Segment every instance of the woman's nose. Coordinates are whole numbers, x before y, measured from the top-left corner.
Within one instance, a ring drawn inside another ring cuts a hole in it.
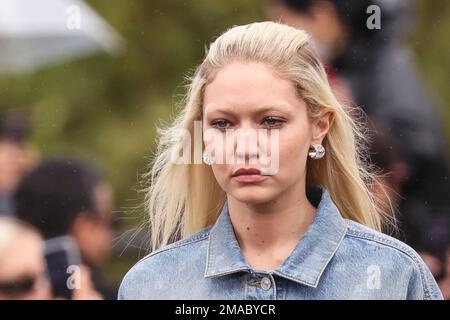
[[[236,133],[235,139],[236,143],[236,156],[238,161],[250,161],[248,162],[256,161],[259,157],[259,150],[258,135],[257,130],[251,127],[246,128],[240,128]]]

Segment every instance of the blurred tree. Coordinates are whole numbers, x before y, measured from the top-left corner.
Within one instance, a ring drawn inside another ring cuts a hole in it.
[[[430,91],[439,102],[440,110],[443,116],[444,126],[450,139],[450,92],[448,88],[450,81],[450,41],[448,35],[450,31],[450,2],[445,0],[433,1],[428,1],[422,0],[417,3],[416,15],[417,19],[415,29],[411,31],[410,43],[415,55],[418,64]]]

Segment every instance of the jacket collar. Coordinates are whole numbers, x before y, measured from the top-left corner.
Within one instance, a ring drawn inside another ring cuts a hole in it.
[[[333,202],[327,188],[319,187],[315,189],[321,191],[320,201],[317,207],[316,215],[302,238],[287,259],[272,273],[284,278],[312,287],[317,287],[320,278],[325,268],[337,250],[345,235],[347,226],[338,209]],[[227,201],[226,201],[216,222],[210,231],[208,242],[208,249],[204,277],[211,277],[220,276],[241,271],[253,272],[252,268],[245,259],[236,238],[229,214]]]

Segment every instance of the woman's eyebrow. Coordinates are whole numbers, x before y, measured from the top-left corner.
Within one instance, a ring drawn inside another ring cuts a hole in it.
[[[279,102],[275,102],[269,103],[255,109],[254,112],[258,114],[267,112],[272,111],[279,111],[287,113],[291,113],[293,109],[292,105],[286,102],[282,101],[277,101]],[[225,106],[214,104],[208,104],[205,108],[205,112],[212,108],[211,112],[219,112],[234,116],[235,114],[236,113],[232,110],[236,108],[230,108]]]
[[[293,110],[293,106],[290,104],[286,102],[282,101],[277,101],[279,102],[275,102],[267,104],[258,109],[257,111],[261,113],[269,111],[281,111],[287,113],[291,113]]]
[[[212,104],[207,104],[204,110],[205,114],[208,112],[219,112],[231,115],[234,115],[234,113],[231,109],[227,107],[222,105]],[[209,111],[208,109],[213,109]]]

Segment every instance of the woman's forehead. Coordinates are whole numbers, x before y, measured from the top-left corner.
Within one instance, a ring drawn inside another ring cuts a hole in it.
[[[255,62],[235,62],[219,70],[213,80],[205,87],[202,107],[205,113],[216,111],[227,112],[234,112],[251,109],[260,112],[275,110],[283,112],[288,112],[292,111],[302,103],[293,84],[289,81],[276,76],[274,72],[264,64]]]
[[[211,103],[207,104],[204,108],[205,114],[212,113],[221,113],[225,114],[234,115],[244,112],[264,113],[273,112],[280,112],[286,114],[290,114],[294,112],[295,107],[286,101],[280,100],[275,100],[260,104],[249,104],[242,108],[238,106],[230,104],[219,104]]]

